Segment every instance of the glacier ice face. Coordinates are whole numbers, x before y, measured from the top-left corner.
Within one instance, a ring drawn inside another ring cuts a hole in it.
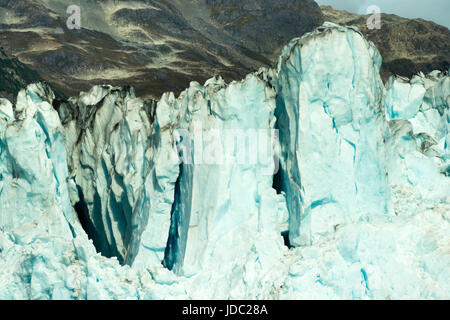
[[[313,245],[292,249],[285,259],[287,271],[282,287],[277,291],[277,297],[283,299],[436,299],[447,299],[449,295],[450,239],[448,235],[450,216],[450,180],[447,173],[448,163],[448,108],[449,94],[448,75],[435,72],[426,76],[419,75],[410,80],[391,77],[386,86],[385,112],[389,130],[386,136],[386,149],[389,186],[394,214],[387,219],[381,216],[372,216],[367,220],[338,226],[334,233],[323,236]],[[302,288],[309,288],[306,293]]]
[[[52,237],[39,239],[25,245],[19,244],[7,233],[0,231],[0,250],[2,259],[0,259],[0,299],[52,299],[56,300],[79,299],[97,300],[102,299],[161,299],[169,297],[173,299],[188,299],[186,291],[180,280],[167,270],[156,266],[138,271],[126,266],[120,265],[117,259],[110,259],[97,254],[93,245],[88,242],[86,237],[80,237],[70,240],[63,240]]]
[[[168,295],[181,298],[186,297],[185,290],[177,285],[176,276],[166,275],[155,267],[138,273],[126,266],[120,266],[118,259],[108,259],[96,253],[94,245],[89,241],[76,216],[71,204],[69,193],[70,187],[66,151],[63,135],[64,130],[57,112],[52,107],[54,96],[47,86],[39,84],[32,84],[20,92],[14,110],[8,100],[0,99],[0,203],[1,207],[0,224],[0,299],[151,299]],[[73,132],[66,132],[66,145],[70,145]],[[174,285],[168,289],[164,280],[160,279],[169,279]],[[98,87],[92,91],[100,91],[103,89]]]
[[[382,103],[383,87],[379,74],[381,58],[373,44],[366,41],[357,30],[326,24],[314,32],[299,39],[294,39],[283,51],[278,64],[279,81],[278,118],[282,148],[283,188],[286,192],[287,202],[290,214],[289,227],[290,242],[295,245],[309,245],[316,238],[333,232],[339,225],[390,213],[390,194],[388,185],[384,144],[388,132]]]
[[[287,271],[283,284],[283,288],[279,290],[278,298],[283,299],[446,299],[449,294],[449,274],[447,270],[450,265],[448,231],[449,223],[442,217],[450,208],[446,206],[427,208],[410,207],[421,205],[410,198],[408,203],[396,206],[399,214],[390,221],[374,219],[369,222],[360,222],[339,228],[335,234],[321,239],[313,246],[296,248],[285,258]],[[406,210],[424,210],[414,216],[409,216]]]
[[[448,201],[450,186],[448,176],[450,151],[449,150],[449,119],[448,111],[450,99],[450,78],[443,74],[433,74],[426,77],[422,75],[415,76],[409,83],[404,79],[391,77],[386,88],[388,97],[397,97],[397,100],[386,99],[386,114],[388,119],[392,119],[389,123],[391,134],[388,146],[390,183],[395,186],[411,186],[420,197],[434,201]],[[399,112],[393,115],[392,110],[404,110],[409,108],[407,101],[409,97],[422,97],[418,100],[414,98],[414,112],[407,113]]]
[[[132,89],[99,85],[66,101],[58,101],[46,85],[32,84],[19,93],[16,106],[0,98],[0,299],[182,299],[193,298],[276,299],[323,298],[343,299],[433,298],[446,299],[450,296],[450,264],[449,125],[450,79],[447,73],[420,74],[410,80],[392,77],[384,88],[378,73],[381,61],[377,49],[355,29],[328,23],[285,47],[276,70],[263,69],[228,85],[218,76],[201,85],[194,82],[177,98],[169,92],[157,103],[136,98]]]
[[[179,134],[183,139],[180,144],[180,151],[184,152],[173,206],[171,231],[164,264],[181,275],[192,277],[200,272],[192,285],[199,287],[206,282],[210,282],[210,289],[203,287],[193,291],[196,297],[207,297],[214,294],[218,297],[242,297],[250,289],[244,284],[251,283],[256,274],[266,273],[279,258],[283,248],[280,225],[285,207],[283,199],[272,187],[275,164],[273,147],[275,116],[275,91],[268,83],[267,78],[273,76],[272,71],[262,70],[258,73],[249,75],[245,80],[226,86],[221,78],[209,80],[204,87],[194,82],[177,100],[171,95],[163,95],[156,112],[170,112],[169,117],[178,121]],[[255,149],[240,148],[234,139],[239,136],[238,143],[251,144]],[[257,154],[255,161],[248,159]],[[245,151],[241,159],[239,151]]]
[[[154,264],[159,264],[163,257],[169,231],[171,205],[173,201],[175,181],[178,175],[178,167],[166,158],[171,155],[164,150],[171,150],[171,139],[166,130],[155,121],[155,103],[144,101],[135,97],[133,91],[128,88],[116,88],[108,86],[98,86],[85,93],[80,94],[79,98],[61,104],[58,109],[65,127],[66,147],[70,151],[69,158],[72,186],[72,200],[81,215],[87,220],[85,224],[98,250],[108,257],[117,256],[122,263],[133,264],[143,267]]]
[[[68,173],[62,128],[57,112],[52,107],[53,94],[48,87],[36,84],[32,84],[25,90],[20,91],[14,113],[10,103],[5,100],[0,101],[1,105],[0,130],[0,205],[2,212],[0,219],[1,230],[7,232],[20,244],[28,244],[42,236],[66,239],[72,237],[76,232],[74,225],[73,211],[69,198],[68,189],[66,180]]]
[[[388,81],[386,87],[387,90],[385,102],[386,106],[386,112],[389,119],[409,119],[416,116],[423,101],[426,90],[423,83],[415,77],[413,81],[409,82],[404,79],[391,77]]]

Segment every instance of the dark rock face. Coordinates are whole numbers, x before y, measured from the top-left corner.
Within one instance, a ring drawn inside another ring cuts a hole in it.
[[[321,8],[324,15],[324,19],[342,25],[355,25],[362,31],[366,38],[375,43],[383,58],[383,63],[381,71],[381,75],[384,81],[391,75],[395,74],[409,78],[421,71],[426,74],[434,70],[447,70],[450,66],[450,29],[432,22],[419,19],[408,19],[389,14],[381,14],[381,29],[368,30],[366,23],[368,15],[360,15],[340,10],[336,10],[329,6],[322,6]]]
[[[20,62],[15,58],[11,58],[6,55],[4,51],[0,47],[0,97],[9,99],[11,102],[15,103],[17,92],[21,89],[25,87],[29,84],[36,81],[43,81],[38,74]]]
[[[282,47],[292,39],[312,30],[314,26],[321,25],[323,21],[322,15],[319,7],[314,1],[282,0],[266,0],[250,1],[228,0],[207,0],[208,5],[213,19],[221,24],[224,30],[243,45],[247,46],[249,49],[262,54],[267,57],[274,58],[278,56]]]
[[[158,99],[163,92],[170,91],[180,92],[193,80],[201,82],[220,73],[227,81],[239,79],[262,66],[270,66],[282,47],[292,38],[311,30],[323,22],[321,11],[313,0],[258,0],[254,1],[180,0],[167,1],[159,0],[122,1],[104,0],[81,0],[74,3],[81,7],[82,30],[69,30],[66,25],[68,6],[74,4],[71,0],[0,0],[0,43],[9,55],[13,55],[39,73],[42,78],[53,84],[55,88],[68,96],[87,90],[93,85],[106,83],[117,86],[128,84],[135,87],[137,95]]]

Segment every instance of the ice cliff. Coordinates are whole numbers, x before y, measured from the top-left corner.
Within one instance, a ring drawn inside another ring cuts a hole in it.
[[[387,127],[383,110],[383,85],[379,76],[381,58],[375,47],[354,30],[341,28],[321,28],[300,39],[293,40],[283,51],[278,65],[279,85],[278,103],[279,107],[278,119],[283,150],[282,163],[283,170],[282,187],[286,192],[289,214],[289,228],[291,244],[300,246],[311,244],[317,236],[332,233],[337,226],[380,215],[390,215],[390,196],[387,178],[386,158],[384,145],[387,138]]]
[[[166,92],[158,103],[137,98],[130,87],[97,86],[65,101],[58,101],[46,84],[33,84],[19,92],[16,106],[0,98],[0,299],[167,299],[206,298],[262,299],[334,298],[363,299],[415,298],[450,298],[450,179],[449,126],[450,80],[447,72],[420,74],[411,79],[392,77],[384,86],[379,75],[381,59],[377,49],[355,28],[327,24],[291,42],[283,50],[276,69],[261,69],[241,81],[227,84],[218,76],[201,85],[195,82],[178,97]]]

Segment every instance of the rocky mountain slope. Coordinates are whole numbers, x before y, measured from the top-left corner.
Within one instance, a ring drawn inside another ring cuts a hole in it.
[[[12,58],[6,55],[0,46],[0,95],[0,96],[4,97],[11,100],[11,101],[15,101],[18,91],[22,88],[26,86],[31,82],[42,81],[39,75],[36,71],[32,70],[22,63],[16,58]]]
[[[27,67],[37,72],[41,78],[52,84],[53,88],[67,96],[75,95],[80,91],[86,91],[94,85],[109,84],[117,86],[129,85],[134,87],[138,96],[159,99],[164,92],[173,91],[177,94],[187,87],[192,79],[202,83],[211,76],[220,75],[227,81],[239,79],[263,66],[274,66],[282,46],[292,38],[299,36],[322,24],[325,20],[344,25],[357,25],[367,38],[375,43],[383,58],[381,74],[384,81],[393,74],[410,77],[420,71],[427,73],[435,69],[447,70],[449,66],[450,32],[447,28],[419,19],[406,19],[394,15],[382,14],[382,30],[368,30],[366,26],[367,17],[339,10],[335,10],[328,6],[319,7],[313,0],[258,0],[249,2],[233,0],[142,0],[124,1],[102,0],[80,0],[75,3],[81,7],[81,30],[69,30],[66,25],[68,17],[67,8],[74,1],[66,0],[0,0],[0,44],[10,57],[15,57]]]
[[[343,25],[353,25],[358,27],[362,31],[366,38],[374,42],[383,57],[383,63],[381,71],[381,75],[384,81],[392,74],[411,77],[419,72],[429,73],[434,70],[448,70],[450,66],[450,29],[432,22],[421,19],[410,19],[404,18],[391,14],[381,14],[381,29],[368,30],[366,22],[369,15],[360,15],[341,10],[337,10],[329,6],[320,6],[325,20]]]
[[[35,70],[45,79],[69,96],[96,84],[129,85],[135,87],[137,95],[159,98],[163,92],[172,91],[178,92],[187,87],[191,80],[203,81],[216,74],[222,75],[226,81],[238,79],[261,66],[267,66],[271,64],[281,48],[292,37],[303,34],[322,24],[322,15],[317,4],[311,0],[280,0],[276,1],[262,0],[252,1],[251,5],[241,1],[186,0],[168,1],[161,0],[109,1],[99,1],[82,0],[75,3],[81,7],[81,30],[69,30],[66,26],[67,8],[74,1],[64,0],[0,0],[0,43],[7,51]]]

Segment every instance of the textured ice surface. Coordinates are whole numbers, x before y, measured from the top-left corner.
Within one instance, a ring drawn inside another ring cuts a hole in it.
[[[70,201],[68,183],[68,169],[63,138],[63,128],[57,113],[51,105],[54,96],[46,86],[35,84],[20,92],[14,112],[9,102],[1,99],[0,136],[0,162],[1,166],[0,191],[1,217],[0,222],[0,299],[133,299],[142,298],[146,299],[183,296],[185,290],[177,287],[175,276],[167,275],[156,266],[138,273],[128,267],[121,267],[117,259],[108,259],[97,254],[93,244],[89,241],[76,217]],[[73,136],[74,132],[66,132],[68,146]],[[97,87],[92,90],[97,93],[108,89]],[[169,288],[166,284],[169,280],[174,285]],[[113,232],[112,228],[107,231]]]
[[[290,240],[293,245],[309,245],[318,237],[331,233],[340,225],[390,213],[390,194],[387,179],[385,148],[387,129],[382,102],[384,88],[379,75],[381,57],[372,43],[367,42],[359,32],[349,28],[326,25],[299,39],[294,39],[283,51],[278,64],[279,81],[278,118],[282,150],[283,188],[286,192],[290,220],[289,224]]]
[[[66,152],[63,141],[62,127],[57,113],[52,106],[53,94],[48,87],[37,84],[32,84],[25,90],[20,91],[14,111],[8,100],[1,100],[0,135],[0,203],[1,212],[0,221],[1,230],[9,233],[16,243],[25,245],[31,243],[42,236],[58,239],[70,239],[79,231],[74,228],[73,210],[69,198],[67,183],[68,170],[66,162]]]
[[[409,83],[403,79],[390,78],[387,87],[387,96],[398,96],[398,102],[386,99],[386,115],[392,119],[389,123],[391,133],[390,142],[388,146],[390,166],[390,180],[392,185],[408,185],[414,187],[414,191],[423,196],[425,201],[445,201],[449,197],[450,183],[449,175],[450,161],[449,128],[450,76],[435,73],[434,76],[415,76]],[[415,111],[408,114],[401,112],[393,115],[391,110],[408,108],[407,97],[420,96],[420,100],[413,102]]]
[[[86,223],[97,249],[107,256],[117,256],[120,262],[142,266],[157,264],[163,259],[170,223],[171,205],[173,201],[175,182],[178,176],[178,166],[174,165],[174,161],[168,161],[172,147],[171,135],[155,121],[155,104],[137,99],[129,88],[115,88],[108,86],[97,86],[66,103],[62,103],[58,109],[65,127],[66,146],[69,151],[69,168],[71,169],[72,201],[83,216],[88,217]]]
[[[227,84],[218,76],[201,85],[194,82],[177,98],[169,92],[157,104],[136,98],[132,89],[98,86],[66,101],[55,101],[52,91],[43,84],[32,84],[19,93],[16,106],[0,98],[0,299],[137,299],[240,298],[261,299],[335,298],[339,299],[450,298],[450,244],[449,125],[450,79],[447,73],[436,72],[407,79],[392,77],[384,87],[379,76],[380,54],[356,29],[327,24],[311,33],[292,41],[283,51],[276,70],[262,69],[240,81]],[[244,135],[247,153],[241,154],[235,136]],[[280,151],[278,146],[273,129],[279,129]],[[290,246],[284,247],[282,233]]]
[[[285,209],[283,198],[272,187],[275,168],[272,135],[275,122],[275,90],[267,83],[272,71],[262,70],[258,73],[249,75],[243,82],[234,82],[227,86],[221,78],[209,80],[204,87],[194,83],[177,100],[171,95],[164,95],[158,106],[157,116],[170,109],[170,117],[180,122],[175,127],[180,129],[180,134],[184,139],[182,144],[190,149],[181,149],[189,160],[181,165],[172,215],[172,224],[165,264],[179,274],[191,277],[197,275],[193,281],[195,297],[238,297],[255,295],[254,278],[268,272],[279,258],[283,248],[280,225]],[[243,153],[241,162],[233,135],[245,135],[239,143],[249,143],[255,148]],[[217,150],[223,158],[214,160],[214,154]],[[249,156],[258,155],[256,161],[250,161]],[[200,125],[200,130],[194,131]]]

